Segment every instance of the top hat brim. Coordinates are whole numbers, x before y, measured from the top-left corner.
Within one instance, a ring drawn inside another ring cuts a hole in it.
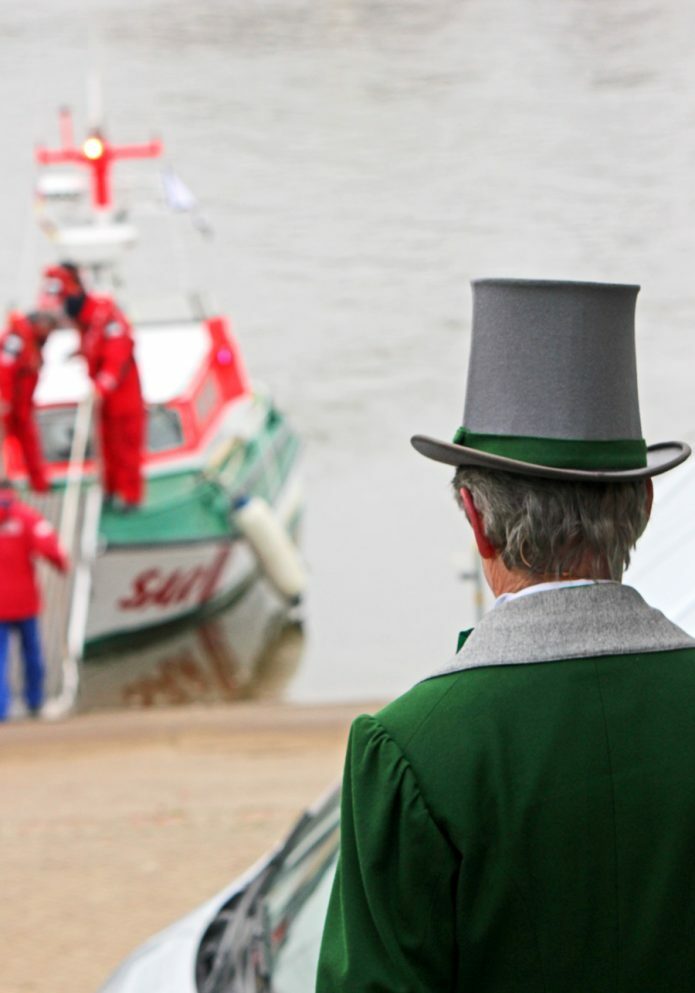
[[[684,462],[691,454],[691,447],[683,442],[670,441],[652,445],[647,448],[647,464],[643,467],[618,470],[593,470],[546,466],[522,461],[439,440],[424,435],[416,435],[411,438],[411,443],[418,452],[426,457],[455,467],[466,466],[495,469],[515,474],[576,481],[595,482],[627,481],[648,478],[666,472]]]

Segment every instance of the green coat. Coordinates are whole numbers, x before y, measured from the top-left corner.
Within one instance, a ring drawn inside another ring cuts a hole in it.
[[[341,855],[323,939],[317,989],[321,993],[642,993],[695,991],[695,643],[627,587],[608,584],[539,593],[508,602],[487,615],[445,672],[418,685],[375,716],[358,717],[351,731],[343,786]]]

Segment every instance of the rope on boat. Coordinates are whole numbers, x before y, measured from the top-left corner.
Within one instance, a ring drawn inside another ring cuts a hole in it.
[[[44,704],[43,715],[49,718],[61,718],[73,708],[79,687],[79,660],[82,654],[91,580],[91,565],[101,506],[101,494],[98,487],[92,487],[85,496],[83,489],[84,465],[91,428],[94,401],[91,393],[77,407],[69,462],[58,530],[61,543],[69,554],[73,565],[73,577],[67,597],[68,602],[60,605],[62,609],[56,612],[56,604],[53,609],[63,622],[58,636],[61,654],[61,687],[59,693]]]
[[[66,485],[59,529],[59,537],[65,549],[72,549],[77,521],[80,499],[80,492],[84,471],[84,461],[86,454],[92,419],[94,396],[90,393],[77,407],[71,448],[70,459],[66,476]]]

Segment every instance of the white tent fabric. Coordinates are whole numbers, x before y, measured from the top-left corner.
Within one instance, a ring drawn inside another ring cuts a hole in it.
[[[686,463],[667,476],[655,479],[655,498],[651,521],[639,542],[629,569],[623,581],[635,587],[652,606],[656,607],[691,635],[695,636],[695,459]]]

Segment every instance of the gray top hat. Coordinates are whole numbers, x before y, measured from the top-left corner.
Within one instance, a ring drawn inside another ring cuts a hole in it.
[[[446,464],[490,467],[521,474],[579,480],[621,480],[645,478],[674,468],[690,455],[690,447],[683,442],[665,442],[648,447],[642,437],[637,384],[633,315],[639,286],[607,283],[505,279],[486,279],[473,282],[473,328],[463,425],[457,430],[452,444],[417,434],[411,442],[421,454]]]

